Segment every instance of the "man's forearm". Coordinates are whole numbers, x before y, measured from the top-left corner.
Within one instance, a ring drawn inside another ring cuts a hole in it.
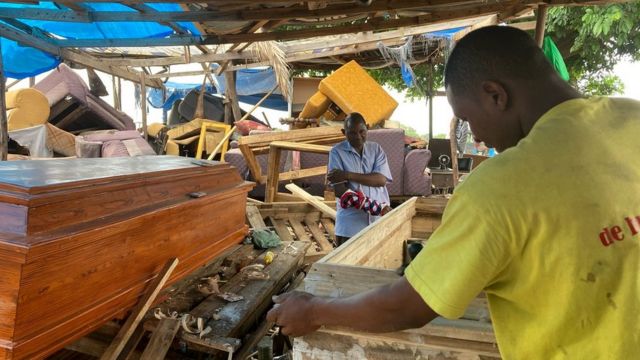
[[[331,299],[325,298],[314,298],[312,321],[319,326],[345,326],[357,330],[368,332],[389,332],[421,327],[437,316],[424,302],[420,296],[411,288],[406,279],[403,278],[392,284],[363,293],[346,298]]]
[[[386,186],[387,180],[385,176],[379,173],[364,174],[352,172],[345,172],[346,174],[347,180],[361,184],[366,186],[379,187]]]

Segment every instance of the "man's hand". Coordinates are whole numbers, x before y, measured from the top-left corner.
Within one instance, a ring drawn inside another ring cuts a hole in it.
[[[273,298],[276,305],[267,313],[267,320],[272,322],[281,327],[281,332],[285,335],[295,337],[302,336],[315,331],[321,326],[316,323],[313,308],[314,301],[318,300],[312,295],[307,293],[294,291]]]
[[[338,169],[334,169],[330,171],[329,171],[327,175],[327,180],[328,178],[329,182],[334,184],[344,182],[348,180],[347,177],[348,173],[342,170]]]

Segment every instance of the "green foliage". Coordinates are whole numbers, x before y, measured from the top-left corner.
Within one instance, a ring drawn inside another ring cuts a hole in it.
[[[620,79],[612,73],[614,66],[623,59],[640,61],[640,1],[599,6],[581,6],[553,7],[549,9],[546,25],[546,32],[556,43],[562,54],[571,77],[570,82],[586,95],[609,95],[623,92],[624,86]],[[430,71],[428,63],[412,66],[417,78],[417,87],[407,88],[402,79],[398,66],[368,71],[378,82],[399,91],[405,91],[408,98],[413,99],[426,97]],[[436,64],[434,74],[434,90],[442,87],[444,64]]]
[[[620,79],[612,73],[614,67],[621,59],[640,60],[640,1],[628,3],[614,4],[604,6],[574,7],[554,7],[549,10],[546,26],[547,33],[557,44],[563,55],[571,76],[570,82],[587,95],[609,95],[622,92],[624,88]]]

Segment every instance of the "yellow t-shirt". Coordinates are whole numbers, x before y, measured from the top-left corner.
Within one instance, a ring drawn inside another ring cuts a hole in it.
[[[406,278],[433,310],[447,318],[459,318],[469,303],[482,290],[486,291],[498,344],[502,355],[506,359],[640,359],[640,102],[627,99],[592,98],[570,100],[555,107],[542,116],[528,135],[514,147],[483,163],[456,190],[444,214],[442,223],[406,271]]]

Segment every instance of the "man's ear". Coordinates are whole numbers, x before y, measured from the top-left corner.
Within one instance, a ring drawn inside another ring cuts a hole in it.
[[[341,130],[342,134],[346,136],[345,130],[343,127]]]
[[[509,96],[505,88],[501,83],[493,81],[483,81],[482,84],[483,99],[484,99],[493,106],[500,110],[506,110],[508,105],[509,100]]]

